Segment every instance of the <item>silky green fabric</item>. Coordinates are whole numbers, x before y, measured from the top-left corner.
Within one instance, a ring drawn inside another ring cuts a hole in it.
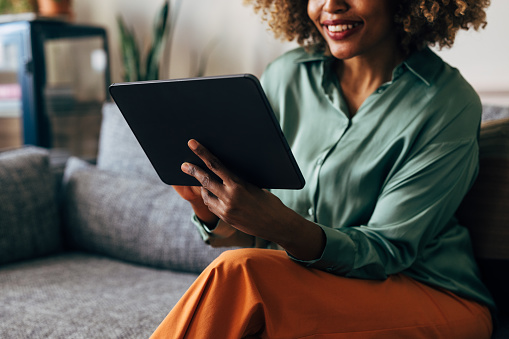
[[[321,227],[326,235],[326,247],[320,259],[300,262],[306,265],[349,277],[383,280],[388,275],[401,272],[419,281],[447,289],[460,295],[494,306],[490,294],[480,280],[467,229],[459,225],[454,215],[462,199],[474,182],[478,169],[478,136],[482,108],[478,95],[456,70],[445,63],[428,48],[415,53],[393,70],[393,80],[384,84],[368,97],[351,119],[333,68],[338,61],[331,57],[309,54],[300,48],[287,53],[269,65],[262,78],[262,84],[306,180],[303,190],[273,190],[286,205]]]
[[[478,170],[478,137],[482,108],[478,95],[456,70],[445,63],[428,48],[414,54],[394,69],[392,80],[384,84],[368,97],[351,119],[333,68],[339,60],[320,54],[310,54],[299,48],[283,55],[268,66],[261,80],[262,84],[306,181],[303,190],[272,190],[286,205],[322,228],[326,237],[326,246],[320,258],[310,261],[295,260],[305,265],[347,277],[369,279],[385,279],[389,274],[403,273],[421,282],[445,289],[495,308],[491,295],[480,279],[467,228],[459,225],[454,215],[461,201],[475,180]],[[219,228],[210,230],[194,216],[194,221],[204,241],[216,246],[235,246],[235,237],[224,237]],[[265,246],[263,241],[256,240],[257,247]]]

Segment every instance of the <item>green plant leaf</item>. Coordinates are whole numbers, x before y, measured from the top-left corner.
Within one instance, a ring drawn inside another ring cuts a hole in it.
[[[161,55],[163,48],[165,40],[164,41],[165,34],[167,30],[167,24],[169,13],[169,1],[166,1],[161,9],[157,15],[156,18],[153,30],[153,40],[151,45],[149,48],[146,61],[146,68],[145,80],[155,80],[159,78],[159,67]]]
[[[118,16],[117,19],[117,23],[119,28],[120,36],[121,48],[123,60],[124,68],[124,81],[128,82],[132,81],[136,81],[141,79],[140,64],[140,54],[139,49],[133,32],[128,29],[122,17]]]
[[[166,0],[154,19],[153,34],[152,40],[147,49],[147,56],[143,65],[141,63],[141,56],[140,49],[135,38],[134,32],[127,27],[122,17],[117,15],[117,22],[120,34],[120,44],[124,69],[124,81],[155,80],[159,78],[159,74],[160,62],[166,38],[167,31],[171,29],[168,21],[170,10],[170,1]]]

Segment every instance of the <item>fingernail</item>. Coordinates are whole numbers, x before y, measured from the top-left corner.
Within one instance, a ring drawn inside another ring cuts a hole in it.
[[[190,141],[189,139],[188,146],[193,150],[195,150],[198,146],[198,144],[196,140],[192,139]]]
[[[190,163],[184,162],[181,166],[181,170],[186,173],[188,172],[190,167],[189,164]]]

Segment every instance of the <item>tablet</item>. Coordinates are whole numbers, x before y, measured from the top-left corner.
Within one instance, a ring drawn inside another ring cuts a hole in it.
[[[195,186],[201,185],[197,180],[181,171],[181,163],[186,162],[196,164],[213,175],[199,158],[187,146],[189,139],[195,139],[212,152],[229,169],[243,179],[261,188],[274,189],[300,189],[305,185],[305,181],[260,84],[255,76],[248,74],[124,83],[113,83],[108,90],[160,178],[165,184]]]

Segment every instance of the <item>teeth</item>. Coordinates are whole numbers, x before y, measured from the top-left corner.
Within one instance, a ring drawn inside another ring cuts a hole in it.
[[[341,25],[328,25],[327,28],[330,32],[336,33],[339,32],[343,32],[347,30],[353,29],[353,28],[358,26],[360,24],[358,23],[353,23],[355,24],[351,24],[345,25],[347,24]]]

